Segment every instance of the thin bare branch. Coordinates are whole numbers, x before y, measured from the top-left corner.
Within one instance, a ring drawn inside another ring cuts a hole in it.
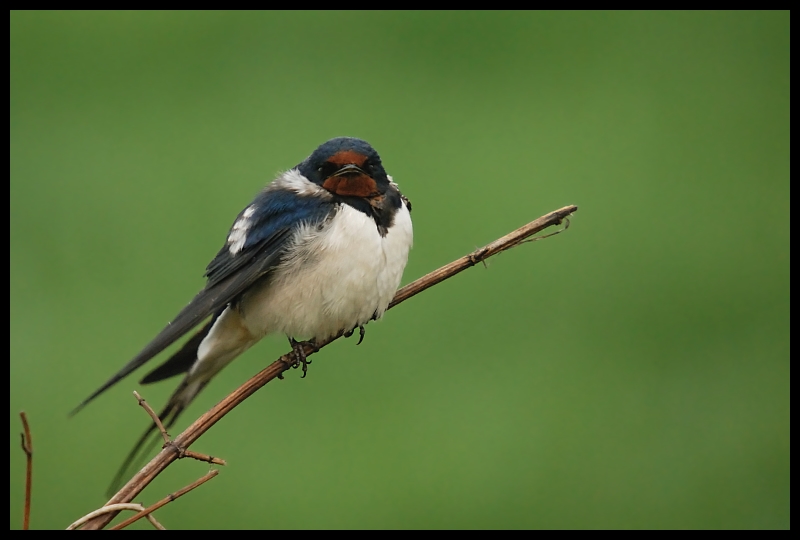
[[[194,459],[196,460],[218,465],[227,465],[227,462],[223,459],[216,457],[192,451],[193,450],[184,450],[181,457]]]
[[[137,398],[139,405],[143,407],[148,414],[153,420],[160,432],[164,440],[164,444],[166,445],[170,443],[171,439],[169,435],[159,417],[155,412],[149,405],[144,398],[142,398],[138,392],[134,390],[133,394]]]
[[[21,446],[26,456],[26,473],[25,496],[23,522],[23,530],[28,530],[30,523],[31,496],[32,482],[32,468],[33,450],[31,432],[25,411],[21,411],[20,415],[24,431],[21,435]]]
[[[184,432],[179,435],[146,465],[124,486],[111,499],[108,504],[131,501],[139,493],[159,474],[171,463],[180,457],[180,448],[187,448],[212,426],[233,409],[263,386],[294,364],[295,358],[293,353],[287,353],[250,379],[190,425]],[[577,210],[577,206],[568,206],[547,214],[487,245],[436,270],[400,289],[388,307],[391,308],[419,293],[479,263],[496,254],[518,245],[545,228],[560,224]],[[111,521],[115,514],[111,513],[98,516],[87,523],[86,528],[101,529]],[[315,348],[306,345],[305,350],[306,356],[310,356],[341,336],[340,334],[331,338],[318,341]]]
[[[147,516],[156,510],[180,497],[190,491],[201,485],[217,475],[220,472],[217,470],[211,470],[205,475],[191,484],[172,494],[171,494],[154,504],[122,522],[110,528],[110,530],[120,530],[140,519]]]
[[[226,465],[225,460],[185,449],[172,441],[158,416],[145,400],[137,391],[132,392],[139,403],[155,423],[164,440],[163,448],[173,448],[177,453],[178,458],[186,457],[218,465]],[[120,508],[124,509],[136,509],[139,513],[113,527],[112,530],[121,529],[146,516],[158,528],[164,529],[150,514],[159,508],[197,487],[217,475],[219,471],[213,470],[203,477],[186,487],[168,496],[146,509],[140,505],[135,508]],[[74,528],[84,522],[107,513],[117,511],[115,505],[110,503],[100,509],[85,516],[70,526]]]
[[[68,526],[66,530],[73,530],[90,520],[100,516],[104,516],[113,513],[114,516],[122,510],[130,510],[140,512],[144,511],[145,509],[143,505],[135,503],[117,503],[113,504],[107,505],[84,516]],[[150,513],[146,516],[156,529],[167,530]]]
[[[514,247],[525,241],[538,232],[548,227],[561,224],[573,213],[577,210],[577,206],[567,206],[543,216],[479,249],[444,266],[422,277],[400,289],[388,307],[391,308],[413,296],[487,259],[492,256]]]

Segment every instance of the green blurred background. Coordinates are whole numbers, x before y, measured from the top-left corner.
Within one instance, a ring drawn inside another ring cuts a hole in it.
[[[789,270],[790,28],[789,13],[114,13],[12,12],[10,16],[10,527],[21,526],[24,470],[18,410],[28,411],[36,447],[32,526],[59,528],[104,503],[106,486],[147,420],[130,393],[137,388],[159,409],[178,380],[141,388],[139,371],[70,420],[66,413],[137,352],[203,286],[203,268],[222,244],[231,221],[261,187],[332,136],[358,136],[372,143],[414,207],[415,241],[403,284],[562,205],[580,206],[567,233],[510,251],[422,294],[370,325],[363,345],[344,339],[316,355],[307,380],[294,371],[258,392],[192,446],[229,461],[217,478],[156,514],[170,528],[642,528],[784,528],[790,526]],[[174,434],[285,350],[286,339],[274,335],[225,369],[182,418]],[[172,466],[137,499],[149,504],[203,475],[209,466],[184,460]]]

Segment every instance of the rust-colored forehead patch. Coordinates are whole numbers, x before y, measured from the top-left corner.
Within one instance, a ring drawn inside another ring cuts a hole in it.
[[[344,150],[339,152],[338,152],[328,159],[328,162],[340,167],[350,164],[353,164],[359,167],[362,167],[367,159],[367,157],[360,153],[352,150]]]

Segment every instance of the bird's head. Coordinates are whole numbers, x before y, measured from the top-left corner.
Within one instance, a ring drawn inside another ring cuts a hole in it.
[[[382,198],[389,187],[390,181],[384,169],[378,154],[370,144],[358,138],[340,137],[329,140],[322,144],[303,162],[297,168],[307,179],[339,197],[356,197],[370,200]]]

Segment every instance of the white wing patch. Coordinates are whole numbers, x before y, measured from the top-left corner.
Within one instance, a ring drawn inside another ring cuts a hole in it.
[[[326,190],[310,181],[296,169],[292,169],[282,174],[274,181],[266,187],[265,191],[286,189],[302,196],[315,196],[325,200],[331,199],[332,195]],[[231,255],[235,255],[243,249],[247,239],[247,234],[252,224],[252,216],[255,211],[255,205],[250,205],[235,222],[227,239],[228,248]]]
[[[255,210],[255,205],[249,205],[238,220],[234,224],[228,237],[227,241],[231,255],[235,255],[242,250],[246,242],[247,233],[252,224],[251,218]]]
[[[288,189],[300,195],[324,196],[326,199],[331,197],[329,192],[308,179],[296,169],[292,169],[279,176],[275,181],[274,185],[279,188]]]

